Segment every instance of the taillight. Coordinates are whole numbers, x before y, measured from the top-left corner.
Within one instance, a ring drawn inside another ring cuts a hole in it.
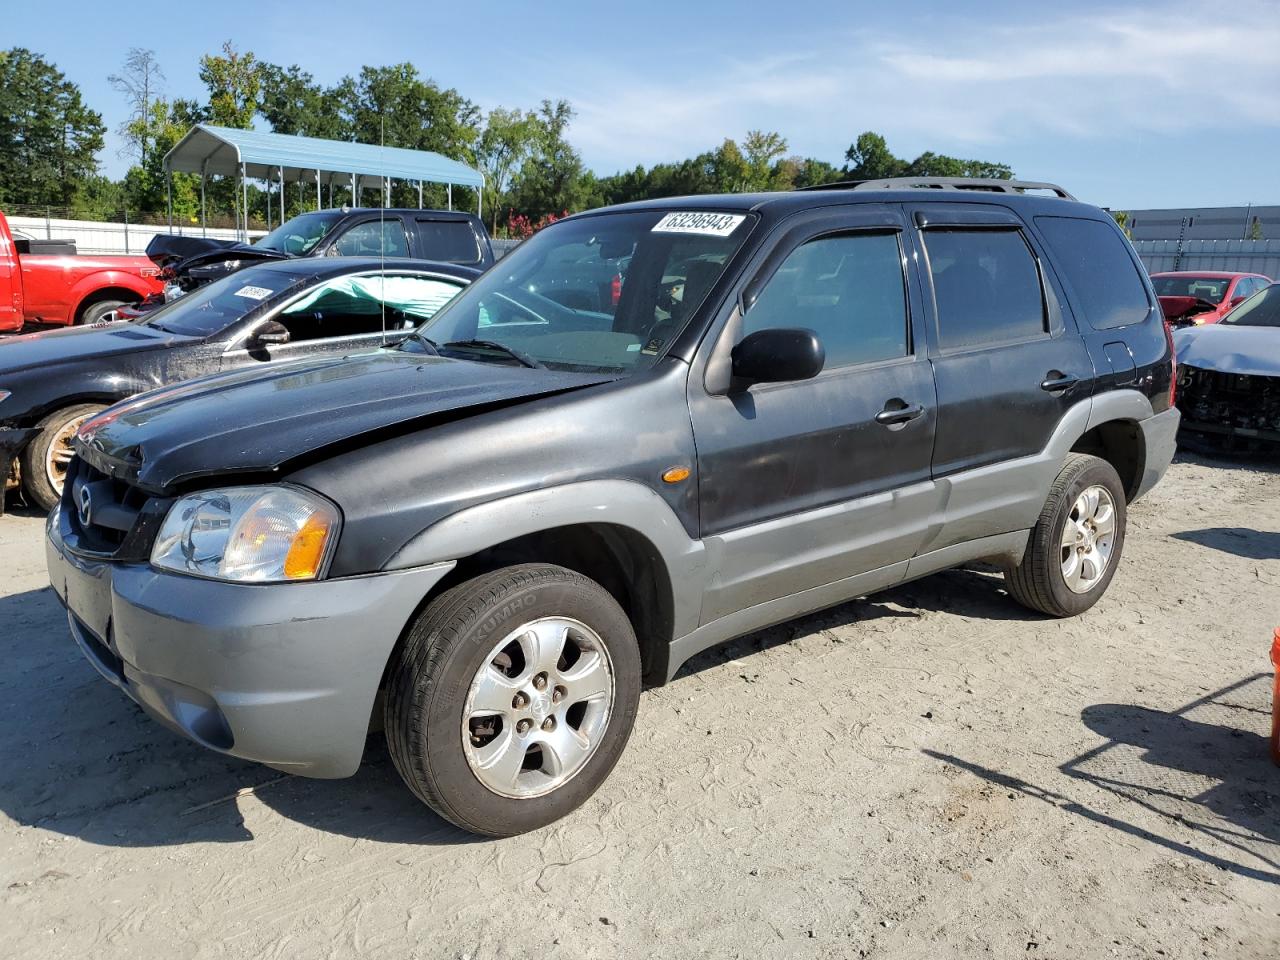
[[[1174,343],[1172,327],[1167,318],[1163,323],[1166,340],[1170,354],[1170,360],[1171,364],[1169,393],[1168,397],[1169,407],[1173,408],[1175,404],[1177,383],[1177,372],[1176,349]]]
[[[622,288],[622,277],[620,273],[615,273],[611,279],[610,288],[610,295],[611,305],[615,307],[619,304],[621,298]]]

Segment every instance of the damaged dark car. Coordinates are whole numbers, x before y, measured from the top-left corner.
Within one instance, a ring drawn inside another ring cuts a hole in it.
[[[1178,367],[1177,405],[1182,411],[1182,441],[1188,445],[1242,452],[1280,450],[1280,284],[1273,284],[1245,301],[1213,325],[1183,329],[1175,333]]]
[[[160,386],[233,369],[256,368],[272,362],[345,355],[400,342],[480,273],[477,269],[453,264],[408,260],[385,264],[376,259],[348,257],[332,260],[284,261],[254,266],[206,286],[131,323],[50,331],[7,339],[0,347],[0,466],[5,490],[20,487],[30,503],[46,511],[58,501],[73,452],[71,443],[80,424],[112,403]]]

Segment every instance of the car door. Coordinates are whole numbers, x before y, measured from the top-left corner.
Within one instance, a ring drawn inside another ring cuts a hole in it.
[[[224,354],[224,368],[314,356],[344,355],[374,349],[406,333],[429,318],[466,285],[461,279],[434,274],[392,271],[340,275],[315,284],[266,316],[232,343]],[[269,324],[279,324],[289,333],[284,343],[262,343],[255,335]]]
[[[1031,461],[1042,452],[1069,408],[1091,396],[1094,384],[1094,366],[1071,318],[1061,309],[1061,295],[1042,265],[1041,252],[1018,216],[998,205],[949,203],[909,206],[914,223],[913,240],[918,245],[920,272],[931,289],[929,339],[937,397],[937,425],[931,472],[935,479],[949,478],[947,524],[925,547],[933,550],[963,541],[1008,532],[1003,507],[1035,490],[1023,466],[1040,475]]]
[[[711,351],[703,377],[696,366],[690,379],[689,400],[697,453],[701,535],[707,540],[716,572],[704,596],[703,623],[757,604],[876,570],[890,569],[912,556],[926,529],[932,501],[929,465],[934,436],[935,402],[932,376],[918,328],[919,302],[907,278],[901,212],[889,206],[864,204],[805,216],[784,231],[751,266],[742,293],[747,309],[731,308],[722,330],[702,348]],[[735,388],[721,375],[733,346],[749,334],[768,327],[813,329],[827,352],[823,371],[810,380]]]

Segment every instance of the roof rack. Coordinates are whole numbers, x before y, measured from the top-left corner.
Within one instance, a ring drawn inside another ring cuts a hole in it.
[[[1055,184],[1045,182],[990,178],[936,177],[898,177],[885,179],[840,181],[800,188],[806,190],[849,189],[854,190],[927,189],[948,189],[1011,194],[1023,194],[1033,191],[1041,191],[1051,193],[1060,199],[1075,200],[1076,198],[1063,188]]]

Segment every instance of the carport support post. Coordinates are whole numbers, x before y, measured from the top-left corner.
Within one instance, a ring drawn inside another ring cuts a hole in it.
[[[280,224],[283,224],[285,220],[286,198],[286,190],[284,170],[283,166],[279,166],[280,188]]]
[[[167,212],[169,232],[172,236],[173,228],[172,186],[172,174],[171,170],[166,170],[166,192]]]
[[[200,193],[202,236],[207,236],[206,195],[207,160],[204,160],[201,166]]]
[[[268,232],[271,228],[271,208],[272,204],[271,195],[271,177],[265,178],[266,196],[266,210],[267,226]]]
[[[247,195],[247,187],[246,168],[243,162],[240,165],[240,174],[242,199],[243,221],[244,226],[243,235],[244,242],[248,243],[248,218]]]
[[[483,219],[482,205],[483,191],[483,184],[477,186],[477,216]]]
[[[357,209],[360,205],[358,199],[358,187],[357,185],[358,179],[354,172],[351,176],[352,202],[352,207]]]
[[[321,171],[317,168],[315,175],[316,194],[317,212],[322,208],[321,179]]]
[[[447,209],[452,210],[452,183],[446,185],[447,189]]]
[[[423,184],[421,180],[417,181],[418,204],[418,208],[423,209]]]

